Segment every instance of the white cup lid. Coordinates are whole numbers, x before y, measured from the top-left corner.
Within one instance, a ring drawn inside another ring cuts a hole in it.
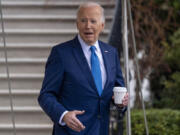
[[[113,90],[113,92],[127,92],[127,91],[126,87],[114,87]]]

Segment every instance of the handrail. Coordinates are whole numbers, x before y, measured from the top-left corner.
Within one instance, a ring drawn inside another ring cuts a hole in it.
[[[13,134],[16,135],[15,119],[15,117],[13,105],[12,93],[11,84],[10,76],[9,72],[9,68],[7,54],[6,39],[6,37],[4,29],[4,23],[2,9],[2,1],[0,0],[0,14],[1,18],[0,16],[2,31],[2,38],[4,46],[4,50],[5,62],[7,75],[7,79],[9,92],[10,105],[11,111],[11,118],[13,126]]]
[[[127,129],[126,127],[127,133],[125,134],[130,135],[131,135],[131,116],[130,101],[130,94],[131,96],[130,89],[129,74],[129,54],[128,47],[129,49],[128,45],[129,47],[128,38],[128,22],[127,7],[127,0],[121,0],[123,1],[122,6],[123,6],[122,8],[123,12],[122,10],[123,14],[122,13],[123,21],[123,27],[122,25],[123,33],[123,49],[124,53],[125,65],[124,63],[125,71],[125,75],[126,85],[129,96],[129,100],[127,108]]]
[[[146,131],[146,135],[149,135],[148,123],[147,122],[146,113],[144,101],[142,90],[142,83],[140,77],[139,65],[137,56],[136,43],[135,35],[134,30],[132,15],[131,6],[130,0],[127,0],[128,10],[130,22],[130,29],[132,33],[133,49],[135,56],[135,64],[137,72],[138,85],[140,86],[140,90],[139,88],[141,99],[142,108],[143,110],[144,120]]]

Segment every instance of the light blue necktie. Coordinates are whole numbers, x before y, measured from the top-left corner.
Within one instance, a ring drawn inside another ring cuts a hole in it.
[[[96,86],[96,87],[100,96],[101,96],[102,90],[102,80],[100,67],[100,63],[98,58],[95,52],[96,48],[95,46],[91,46],[90,48],[91,52],[91,70]]]

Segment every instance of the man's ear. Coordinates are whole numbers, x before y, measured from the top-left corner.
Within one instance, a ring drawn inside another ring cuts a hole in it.
[[[76,18],[76,26],[78,30],[78,21],[77,23],[78,20]]]
[[[105,23],[100,24],[102,25],[102,30],[100,31],[103,31],[105,27]]]

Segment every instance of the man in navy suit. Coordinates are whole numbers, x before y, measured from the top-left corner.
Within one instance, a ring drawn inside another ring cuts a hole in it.
[[[100,34],[104,28],[105,21],[103,8],[97,3],[88,2],[81,5],[80,6],[77,13],[77,18],[76,22],[79,33],[74,39],[61,44],[56,46],[52,48],[51,52],[46,64],[45,76],[40,94],[38,98],[39,103],[42,108],[51,119],[54,123],[53,130],[53,135],[108,135],[109,121],[109,113],[110,103],[113,98],[113,90],[112,92],[114,86],[124,86],[124,83],[119,61],[118,54],[115,48],[102,42],[98,40]],[[126,107],[128,103],[128,95],[127,93],[123,100],[123,104],[117,106]]]

